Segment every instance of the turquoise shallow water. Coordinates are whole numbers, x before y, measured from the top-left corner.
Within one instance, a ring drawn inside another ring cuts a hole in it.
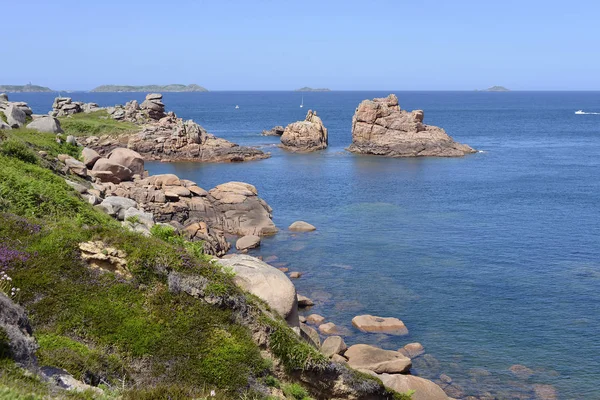
[[[600,346],[597,337],[600,327],[600,115],[574,115],[574,110],[600,111],[600,92],[532,92],[496,93],[452,92],[396,92],[404,109],[424,108],[426,122],[444,127],[455,139],[485,152],[458,159],[390,159],[353,155],[343,151],[351,142],[351,116],[360,100],[385,95],[389,92],[340,92],[304,94],[305,109],[298,108],[301,94],[288,92],[217,92],[190,94],[165,94],[164,103],[182,117],[195,119],[210,132],[245,145],[260,145],[273,154],[269,160],[240,164],[147,163],[151,173],[171,172],[195,181],[207,189],[225,181],[236,180],[252,183],[274,210],[274,220],[282,232],[265,240],[255,255],[276,256],[291,269],[305,273],[296,283],[299,292],[318,301],[312,310],[350,331],[347,343],[371,343],[394,350],[413,340],[422,343],[433,359],[415,364],[415,372],[433,378],[443,372],[451,376],[466,394],[480,395],[487,391],[500,398],[530,398],[534,383],[552,384],[563,399],[600,399]],[[285,153],[274,146],[279,139],[259,136],[260,130],[302,119],[308,108],[316,109],[330,133],[330,147],[321,153],[302,155]],[[361,313],[400,317],[411,332],[406,338],[361,334],[351,327],[350,318]],[[104,94],[80,93],[73,98],[107,105],[143,98],[143,94]],[[48,112],[53,94],[12,94],[11,100],[27,100],[36,112]],[[299,218],[318,226],[317,232],[290,235],[285,227]],[[507,371],[512,364],[523,364],[536,372],[526,381],[520,381]]]

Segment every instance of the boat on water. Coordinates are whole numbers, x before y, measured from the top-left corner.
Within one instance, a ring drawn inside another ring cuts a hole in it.
[[[302,99],[301,103],[300,108],[303,108],[303,97],[302,95]]]
[[[239,105],[237,105],[236,104],[235,109],[239,109]]]
[[[574,113],[578,115],[586,114],[583,110],[579,110]]]

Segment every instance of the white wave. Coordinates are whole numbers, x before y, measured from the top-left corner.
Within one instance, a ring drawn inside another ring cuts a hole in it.
[[[582,115],[600,115],[600,112],[578,112],[575,114]]]

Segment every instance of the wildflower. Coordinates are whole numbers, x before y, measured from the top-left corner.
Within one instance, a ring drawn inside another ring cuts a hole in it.
[[[211,390],[210,393],[210,397],[215,397],[216,395],[216,394],[215,390]]]

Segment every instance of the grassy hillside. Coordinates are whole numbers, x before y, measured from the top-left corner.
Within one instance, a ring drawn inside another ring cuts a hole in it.
[[[91,391],[80,393],[64,392],[14,364],[4,351],[0,351],[0,399],[76,398],[81,399],[175,399],[206,398],[213,389],[217,399],[266,399],[271,398],[310,399],[311,394],[326,393],[331,380],[344,373],[346,384],[358,391],[381,387],[379,380],[333,365],[320,353],[303,341],[260,300],[242,291],[233,284],[232,275],[209,257],[202,254],[200,243],[190,243],[164,227],[153,229],[153,236],[147,237],[126,230],[115,220],[83,201],[65,181],[61,166],[54,156],[65,153],[78,157],[81,150],[76,146],[55,142],[55,135],[22,129],[0,132],[0,256],[0,267],[9,274],[20,291],[14,299],[27,310],[39,348],[37,354],[39,365],[63,368],[80,381],[104,389],[103,395]],[[100,241],[126,253],[128,278],[90,268],[81,258],[79,244],[88,241]],[[170,279],[175,276],[184,276],[191,282],[202,282],[195,296],[173,289]],[[370,398],[405,399],[410,397],[377,388],[380,396]],[[111,122],[97,133],[115,128]],[[43,157],[38,154],[41,149],[48,154]]]

